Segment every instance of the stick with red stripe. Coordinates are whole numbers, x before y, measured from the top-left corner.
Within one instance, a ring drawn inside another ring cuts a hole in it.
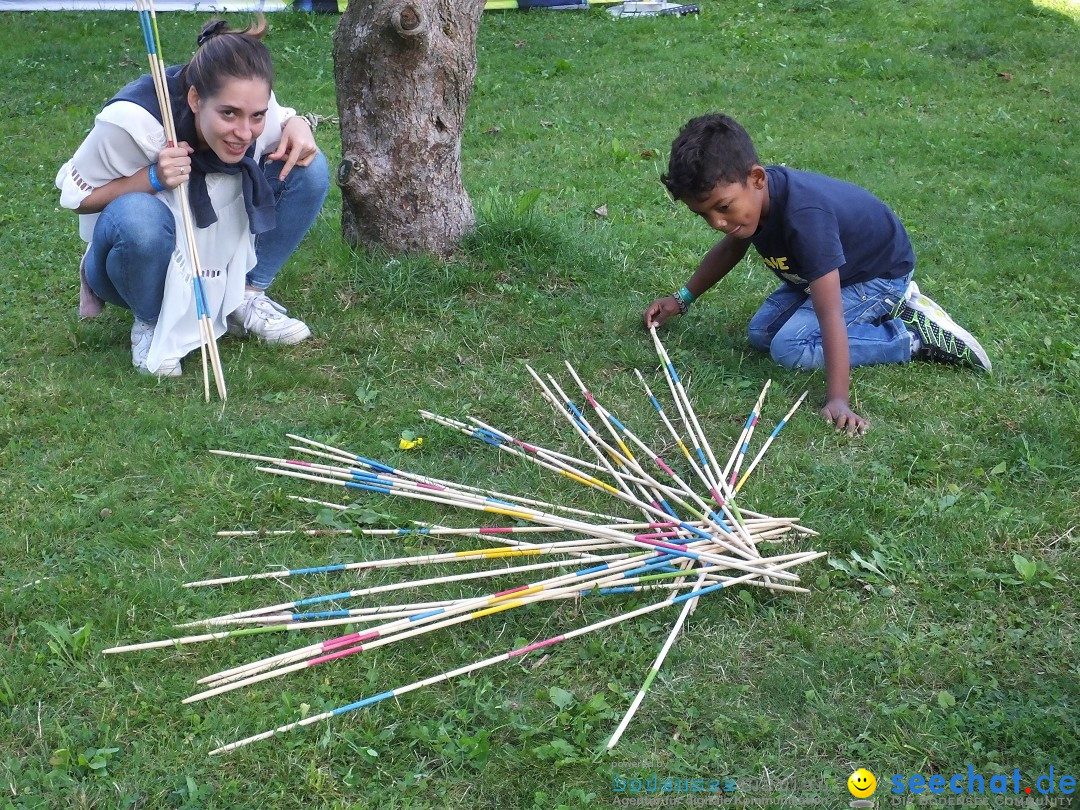
[[[215,755],[226,753],[248,744],[269,738],[275,735],[342,715],[393,697],[399,697],[409,692],[479,670],[492,665],[521,657],[531,652],[662,609],[753,578],[757,574],[749,574],[742,577],[682,594],[642,608],[615,616],[578,629],[515,649],[503,654],[477,662],[389,691],[258,734],[215,749],[209,753]]]
[[[735,483],[739,468],[745,456],[753,432],[760,415],[766,393],[771,385],[771,379],[768,378],[742,430],[739,438],[733,448],[732,453],[724,469],[724,479],[728,481],[728,486],[733,488]]]

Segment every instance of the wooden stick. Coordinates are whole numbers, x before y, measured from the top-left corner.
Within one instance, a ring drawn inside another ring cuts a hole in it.
[[[477,420],[472,420],[482,427],[477,431],[460,424],[451,424],[452,421],[423,410],[422,415],[446,426],[452,427],[472,437],[477,438],[509,454],[523,458],[543,468],[560,474],[574,481],[603,491],[639,508],[643,502],[624,487],[621,491],[576,466],[560,458],[561,454],[554,454],[534,445],[524,445],[530,449],[526,451],[519,450],[517,446],[509,446],[511,441],[517,445],[524,444]],[[645,482],[641,479],[628,473],[606,470],[601,466],[582,462],[580,466],[607,472],[624,484]],[[560,511],[570,512],[575,511],[563,507]],[[665,491],[675,492],[670,488],[664,487]]]
[[[648,582],[674,576],[683,577],[686,573],[677,568],[653,573],[657,568],[666,568],[670,558],[666,555],[643,562],[633,559],[559,577],[531,586],[525,586],[475,600],[464,600],[453,607],[435,610],[375,628],[364,633],[354,633],[245,665],[201,679],[200,683],[213,682],[217,685],[184,701],[193,702],[259,682],[389,644],[393,642],[509,609],[530,605],[541,598],[538,594],[572,594],[594,589],[601,589],[621,580],[625,584]],[[823,555],[811,552],[795,555],[759,574],[733,578],[721,584],[744,582],[747,577],[768,576]],[[705,567],[701,571],[713,573],[714,567]],[[468,613],[479,605],[481,610]]]
[[[649,330],[670,390],[678,411],[702,461],[702,467],[708,472],[711,479],[721,483],[720,469],[703,434],[680,378],[654,326]]]
[[[748,416],[739,438],[733,448],[732,453],[724,470],[724,479],[728,481],[729,487],[734,487],[739,466],[747,451],[749,442],[759,417],[766,393],[771,385],[772,380],[768,378],[751,412]]]
[[[223,401],[227,400],[227,394],[203,283],[203,274],[193,227],[186,185],[182,183],[175,188],[179,202],[183,230],[193,265],[192,272],[193,291],[200,334],[200,349],[204,374],[204,397],[208,402],[210,397],[207,375],[207,358],[213,374],[218,395]],[[167,143],[171,148],[178,143],[171,100],[168,90],[165,66],[161,56],[160,41],[153,0],[136,0],[151,65],[151,74],[160,107]]]
[[[612,581],[640,562],[637,558],[604,565],[478,598],[465,600],[452,607],[433,610],[417,616],[394,621],[361,633],[354,633],[307,646],[299,650],[274,656],[205,678],[199,682],[215,681],[219,685],[185,699],[184,703],[195,702],[274,677],[333,660],[427,632],[524,605],[527,597],[546,591],[564,590],[564,584],[579,590]],[[661,560],[650,565],[665,562]]]
[[[670,551],[679,555],[714,563],[725,564],[732,568],[743,570],[757,570],[748,560],[739,561],[709,552],[694,552],[682,544],[669,543],[613,530],[600,530],[594,526],[562,517],[524,508],[511,508],[450,498],[441,493],[437,495],[387,485],[383,483],[363,483],[333,479],[285,469],[260,467],[259,470],[273,474],[394,495],[491,512],[546,525],[562,526],[598,537],[617,540],[627,545],[654,550]],[[702,531],[684,522],[680,522],[678,527],[686,529],[696,536],[704,535]],[[669,517],[659,510],[655,510],[663,518]],[[795,578],[790,575],[780,575],[784,578]]]
[[[730,529],[725,521],[713,512],[705,502],[668,464],[646,445],[619,420],[596,401],[594,397],[585,388],[571,366],[571,373],[581,386],[586,399],[601,419],[614,433],[615,426],[624,434],[643,452],[694,501],[694,507],[680,498],[679,503],[697,515],[704,521],[708,521],[715,530],[712,534],[720,545],[735,553],[751,558],[759,556],[746,532],[729,512],[728,516],[734,526],[742,528],[742,536],[738,535]],[[719,536],[724,536],[728,542],[719,542]],[[625,444],[620,443],[625,449]]]
[[[561,567],[570,567],[592,561],[572,560],[557,560],[521,566],[433,577],[405,582],[393,583],[331,594],[326,594],[300,599],[296,601],[247,610],[232,614],[176,625],[181,628],[204,626],[211,626],[228,620],[278,612],[311,605],[354,599],[377,594],[466,581]],[[622,559],[640,555],[621,554],[612,556]]]
[[[385,536],[433,535],[462,535],[483,536],[487,534],[560,532],[565,531],[556,527],[532,526],[454,528],[438,526],[424,529],[425,524],[417,523],[418,528],[386,529],[282,529],[274,530],[258,529],[236,530],[221,530],[214,534],[220,537],[256,536],[323,535]],[[668,528],[677,525],[671,521],[658,523],[628,523],[608,524],[608,528],[636,529],[651,528]],[[778,524],[796,519],[775,518],[769,520]]]
[[[742,515],[729,508],[727,500],[717,489],[715,484],[706,472],[707,464],[704,453],[698,450],[701,465],[690,452],[682,438],[646,382],[640,371],[635,368],[635,372],[647,395],[674,440],[683,453],[691,468],[705,486],[714,501],[735,524],[743,524]]]
[[[698,579],[691,594],[691,598],[684,602],[684,606],[663,645],[646,678],[615,731],[607,742],[606,749],[611,750],[617,743],[626,729],[643,700],[653,681],[659,672],[665,658],[672,646],[688,616],[697,603],[705,574],[699,574]]]
[[[582,550],[603,550],[619,548],[620,544],[610,543],[599,544],[592,540],[587,539],[583,541],[572,541],[540,545],[525,545],[515,548],[487,548],[385,559],[381,560],[340,563],[292,569],[288,569],[216,578],[185,583],[182,587],[189,588],[222,585],[254,580],[273,579],[279,580],[294,576],[380,569],[395,567],[456,562],[470,562],[478,560],[498,560],[516,557],[550,554],[564,554]]]
[[[776,426],[735,487],[736,493],[740,490],[750,474],[754,470],[781,429],[806,398],[809,391],[804,391],[803,393],[792,407]]]
[[[560,391],[562,399],[557,398],[545,381],[527,363],[524,367],[539,387],[542,395],[570,424],[576,432],[593,452],[599,462],[618,483],[623,496],[615,495],[633,504],[647,515],[650,510],[649,506],[634,495],[622,472],[618,471],[612,466],[611,459],[624,466],[617,453],[595,436],[595,432],[566,395]],[[651,507],[652,514],[661,513],[657,507]],[[551,383],[557,385],[552,378]],[[613,490],[610,494],[616,494]]]
[[[434,606],[452,606],[464,600],[445,600],[391,611],[384,608],[343,611],[349,615],[336,618],[308,620],[294,618],[287,615],[277,616],[274,623],[248,628],[220,631],[113,647],[103,650],[102,654],[114,654],[176,647],[237,637],[279,632],[290,632],[415,616]],[[600,588],[594,588],[572,592],[568,590],[539,594],[533,601],[547,601],[595,595],[613,595],[634,593],[652,590],[685,589],[692,586],[682,583],[666,583],[654,582],[650,584],[631,584]],[[723,581],[702,574],[706,580]],[[795,588],[796,592],[808,592],[807,589]],[[745,584],[760,584],[756,580]],[[383,612],[364,612],[378,609]],[[206,682],[210,679],[200,679],[199,683]]]
[[[452,679],[461,675],[466,675],[489,666],[516,658],[559,642],[642,616],[667,606],[673,602],[669,599],[632,611],[538,642],[434,676],[417,681],[411,684],[315,715],[276,728],[220,747],[210,752],[211,756],[217,756],[247,745],[294,729],[330,719],[392,697],[397,697],[429,685]]]
[[[348,456],[351,461],[368,467],[373,470],[387,472],[409,480],[430,484],[455,487],[462,490],[493,497],[502,500],[518,502],[549,509],[555,509],[569,513],[599,518],[612,522],[630,522],[627,518],[599,514],[529,499],[506,493],[467,486],[428,476],[424,476],[397,469],[345,451],[291,434],[286,434],[290,438],[309,443],[317,447],[326,448]],[[421,415],[428,413],[421,410]]]
[[[392,697],[398,697],[408,692],[462,675],[505,661],[522,656],[542,648],[665,608],[737,583],[735,579],[729,584],[721,583],[696,590],[632,611],[538,642],[521,647],[504,654],[490,658],[386,692],[264,732],[212,750],[210,755],[219,755],[243,746],[296,728],[305,726],[341,715]],[[747,578],[755,576],[747,574]]]
[[[606,410],[600,409],[594,398],[569,361],[564,361],[569,372],[581,391],[583,396],[618,447],[619,452],[615,457],[620,464],[648,482],[647,486],[638,485],[644,496],[652,498],[652,503],[672,515],[677,514],[667,502],[658,486],[659,482],[643,469],[612,423],[614,419]],[[682,492],[668,494],[676,503],[702,519],[706,519],[709,510],[700,511],[690,506],[682,497]],[[549,375],[556,389],[570,406],[570,400]],[[692,492],[684,487],[683,492],[692,495]]]

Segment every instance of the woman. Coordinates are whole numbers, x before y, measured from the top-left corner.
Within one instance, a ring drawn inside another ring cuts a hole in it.
[[[167,145],[160,109],[149,74],[135,80],[105,105],[84,142],[56,176],[62,205],[80,214],[80,234],[89,244],[80,266],[80,317],[96,317],[106,301],[132,310],[136,319],[131,334],[133,364],[138,371],[164,377],[181,375],[180,359],[200,344],[192,281],[193,260],[188,251],[177,188],[186,183],[210,316],[216,333],[251,334],[270,343],[294,344],[311,336],[308,327],[267,296],[265,291],[314,222],[329,189],[328,167],[306,120],[278,104],[272,90],[274,68],[262,39],[268,26],[261,15],[256,25],[236,31],[220,20],[206,24],[198,38],[198,49],[187,65],[168,68],[166,72],[178,143]]]

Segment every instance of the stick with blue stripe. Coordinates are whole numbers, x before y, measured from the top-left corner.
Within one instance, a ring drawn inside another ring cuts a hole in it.
[[[662,495],[660,482],[643,468],[620,434],[628,434],[627,430],[617,418],[605,409],[601,408],[572,365],[569,361],[563,361],[586,401],[597,415],[603,425],[618,446],[620,455],[620,463],[648,481],[647,489],[642,488],[642,492],[656,504],[676,518],[675,511]],[[693,492],[680,481],[675,481],[681,488],[676,495],[669,496],[680,506],[702,519],[707,519],[709,509],[698,510],[690,506],[682,496],[686,494],[693,496]],[[655,464],[658,458],[651,451],[645,450]],[[664,468],[662,461],[658,466]],[[644,447],[639,441],[638,446]]]
[[[607,473],[603,467],[576,459],[572,464],[536,445],[522,442],[477,420],[473,420],[480,427],[473,427],[421,410],[421,415],[444,426],[449,427],[497,448],[501,451],[527,460],[545,469],[556,472],[577,482],[603,491],[640,509],[642,501],[631,493],[618,489],[580,468],[585,467]],[[624,472],[611,474],[626,482],[635,483],[640,480]]]
[[[429,494],[381,484],[354,482],[322,477],[287,469],[259,467],[258,470],[268,473],[385,494],[391,494],[438,503],[491,512],[545,525],[559,526],[603,539],[614,539],[627,545],[654,550],[670,551],[687,558],[722,564],[737,570],[752,571],[757,569],[748,561],[703,551],[699,552],[692,551],[685,545],[654,540],[644,535],[637,535],[610,529],[600,530],[597,526],[563,517],[511,505],[501,504],[493,500],[489,505],[466,500],[457,500],[438,494]],[[688,532],[691,536],[712,541],[712,535],[682,520],[677,526]],[[657,515],[665,519],[669,516],[657,509]],[[798,579],[791,575],[780,574],[781,578]]]
[[[175,625],[178,628],[217,626],[230,624],[239,619],[262,617],[309,606],[337,602],[403,590],[413,590],[424,587],[491,578],[553,568],[569,568],[587,563],[596,564],[591,560],[578,559],[574,560],[555,560],[510,567],[432,577],[404,582],[397,582],[340,592],[310,596],[293,601]],[[641,553],[622,553],[605,559],[624,559],[636,556],[641,557]]]
[[[559,409],[560,404],[565,404],[565,413],[572,411],[575,415],[573,422],[584,440],[592,440],[594,451],[601,460],[606,462],[605,453],[626,469],[633,469],[639,476],[647,481],[648,491],[647,497],[655,497],[651,503],[643,503],[639,506],[643,511],[660,516],[670,516],[675,519],[680,527],[688,529],[692,535],[711,541],[730,550],[715,534],[689,527],[687,523],[680,519],[668,503],[659,495],[659,491],[670,492],[682,506],[690,508],[681,497],[682,490],[673,490],[655,479],[641,468],[623,442],[616,436],[616,440],[623,452],[617,450],[605,441],[598,437],[552,376],[548,375],[551,386],[561,399],[556,398],[531,369],[529,370],[541,385],[547,398]],[[699,519],[708,522],[709,511],[695,513]],[[614,432],[610,425],[607,425],[609,431]],[[717,528],[714,523],[711,528]]]
[[[219,755],[278,734],[326,720],[369,706],[387,699],[399,697],[409,692],[479,670],[495,664],[521,657],[531,652],[669,607],[711,593],[752,578],[757,575],[748,574],[725,583],[719,583],[683,594],[579,628],[557,636],[521,647],[500,655],[477,662],[354,702],[220,747],[211,751],[210,755]]]
[[[631,477],[637,479],[634,485],[643,501],[642,512],[656,514],[657,509],[677,520],[681,520],[665,496],[670,497],[683,507],[687,507],[680,491],[666,488],[642,468],[632,453],[601,413],[596,412],[605,428],[613,438],[617,447],[608,442],[594,429],[590,427],[584,439],[592,442],[594,453],[603,460],[607,456],[619,466],[619,474],[629,487]],[[549,385],[562,401],[566,409],[574,412],[582,424],[588,425],[584,416],[552,375],[547,374]],[[590,396],[582,384],[587,401]],[[703,513],[696,513],[696,517],[703,518]]]
[[[432,477],[412,473],[385,465],[328,445],[292,434],[285,434],[290,438],[328,451],[345,463],[355,463],[386,471],[404,478],[421,482],[454,487],[461,490],[487,495],[503,500],[516,502],[564,512],[598,518],[614,523],[629,523],[633,521],[624,517],[601,514],[580,509],[562,506],[506,493],[470,486]],[[292,446],[291,449],[319,456],[325,455],[309,448]],[[459,422],[458,423],[463,432],[474,430]],[[430,414],[438,420],[446,419]],[[430,413],[421,410],[421,416]]]
[[[264,626],[187,636],[115,647],[103,650],[103,654],[109,654],[165,648],[216,640],[274,632],[314,629],[326,627],[401,618],[410,618],[438,613],[438,608],[453,607],[469,600],[457,599],[411,605],[389,606],[348,611],[343,610],[314,613],[285,615],[277,618],[278,623]],[[601,588],[594,584],[585,592],[600,595],[629,592],[641,589],[636,586],[627,584],[614,588]],[[669,572],[639,576],[631,578],[629,572],[624,575],[626,583],[650,582],[674,575]],[[582,592],[580,587],[543,594],[546,599],[574,597]],[[662,567],[663,563],[659,562],[641,568],[642,571]],[[223,679],[216,676],[212,676],[199,680],[200,683]],[[311,645],[310,649],[321,652],[324,641],[318,645]],[[243,670],[251,671],[248,665],[228,672]],[[279,658],[294,657],[292,653],[285,653]]]
[[[429,632],[530,604],[538,600],[537,594],[574,593],[607,586],[621,580],[634,584],[638,577],[660,568],[669,569],[670,555],[661,555],[640,566],[638,560],[625,560],[566,575],[533,585],[509,589],[489,596],[463,601],[451,607],[432,610],[394,621],[360,633],[352,633],[272,657],[202,679],[200,683],[212,682],[218,685],[184,699],[182,703],[192,703],[270,679],[370,650]],[[683,575],[683,571],[675,570],[669,576]],[[629,566],[639,566],[631,570],[624,570]]]
[[[733,448],[731,456],[724,468],[723,475],[724,480],[728,480],[728,487],[734,487],[739,468],[746,454],[749,443],[760,415],[766,393],[771,385],[772,380],[768,378],[754,406],[749,415],[738,439]]]
[[[698,420],[680,379],[654,326],[650,332],[675,404],[702,463],[702,467],[715,487],[719,487],[726,500],[731,500],[731,493],[727,489],[722,473]]]
[[[257,627],[227,630],[114,647],[102,650],[103,655],[170,648],[237,637],[282,632],[309,630],[412,616],[428,609],[456,604],[457,600],[448,601],[428,603],[422,607],[401,606],[401,610],[388,610],[389,606],[377,609],[383,612],[375,613],[368,609],[345,611],[327,611],[326,614],[338,613],[345,614],[334,618],[307,619],[317,614],[296,614],[273,617],[277,623],[261,625]],[[579,592],[557,592],[540,596],[534,601],[552,601],[582,597],[615,596],[661,590],[684,590],[694,586],[684,583],[664,583],[651,581],[662,576],[672,576],[667,574],[638,577],[637,582],[649,584],[630,584],[591,589]],[[808,588],[791,588],[791,592],[808,593]],[[757,581],[750,581],[747,585],[762,585]]]
[[[401,631],[412,622],[426,622],[436,617],[446,617],[477,608],[486,608],[474,617],[494,612],[489,606],[504,599],[514,599],[514,608],[529,602],[522,599],[536,593],[568,590],[574,592],[600,587],[620,579],[626,584],[683,574],[677,569],[671,569],[669,562],[676,555],[669,553],[650,555],[617,555],[605,563],[526,586],[502,591],[492,596],[462,601],[451,608],[430,611],[379,627],[362,634],[351,634],[234,668],[200,679],[200,683],[222,683],[246,678],[237,687],[257,682],[250,677],[275,667],[283,667],[320,654],[330,654],[329,660],[341,657],[340,649],[344,646],[356,644]],[[777,573],[792,565],[815,558],[815,552],[801,552],[757,560],[753,576],[796,578],[786,573]],[[399,584],[304,599],[292,603],[293,608],[399,588]],[[493,572],[481,572],[412,583],[417,586],[476,577],[480,575],[498,575],[552,566],[547,563]],[[228,690],[219,688],[193,696],[192,700],[202,699]],[[234,616],[192,624],[221,624]],[[720,565],[705,568],[710,574],[732,566]],[[284,674],[303,667],[295,666],[278,674]],[[659,568],[663,573],[649,573]],[[250,611],[236,616],[252,615]],[[286,606],[274,606],[279,610]]]
[[[736,536],[723,518],[710,509],[708,505],[668,464],[646,445],[617,418],[601,405],[588,390],[568,361],[567,366],[571,374],[581,389],[587,401],[619,443],[620,447],[635,466],[641,475],[648,476],[646,472],[640,468],[630,451],[616,433],[616,429],[624,435],[647,456],[659,468],[678,485],[680,492],[684,493],[695,503],[692,505],[682,498],[677,498],[677,502],[702,520],[711,523],[712,532],[718,543],[730,551],[751,558],[759,556],[749,535],[741,526],[744,536]],[[721,536],[727,539],[728,543],[720,539]]]
[[[688,464],[704,485],[712,498],[723,509],[727,510],[727,500],[716,490],[715,483],[708,478],[705,471],[692,454],[678,431],[672,423],[660,403],[651,390],[640,371],[635,369],[635,373],[647,396],[679,448],[683,453]],[[704,454],[700,453],[700,460],[705,463]]]
[[[543,591],[550,594],[568,583],[581,583],[584,588],[612,582],[633,566],[639,566],[644,559],[660,560],[659,555],[634,555],[634,557],[558,576],[485,596],[458,600],[444,608],[422,611],[403,619],[378,626],[363,633],[354,633],[330,639],[225,670],[199,679],[199,684],[234,682],[275,667],[281,667],[319,655],[333,652],[380,638],[394,636],[414,625],[431,623],[436,619],[442,620],[476,610],[483,611],[507,601]],[[194,697],[200,699],[220,692],[207,692]],[[296,605],[309,604],[312,600],[299,600]]]
[[[223,401],[227,400],[227,392],[203,281],[204,276],[199,257],[185,182],[175,187],[186,241],[192,264],[192,289],[200,336],[200,347],[204,377],[204,397],[207,402],[210,398],[209,379],[207,371],[208,359],[218,395]],[[160,108],[167,145],[173,147],[178,143],[173,112],[168,88],[164,62],[161,56],[160,38],[152,0],[136,0],[136,6],[151,68],[151,75]]]
[[[217,756],[280,734],[337,717],[391,698],[400,697],[410,692],[480,670],[493,665],[518,658],[536,650],[654,612],[673,603],[672,598],[658,603],[612,617],[590,625],[483,660],[388,691],[263,732],[219,747],[210,752],[210,756]]]
[[[676,371],[654,327],[650,331],[674,402],[701,463],[700,468],[702,477],[710,494],[716,502],[731,518],[736,525],[742,527],[742,515],[733,500],[734,495],[726,483],[711,448],[706,439]],[[654,406],[661,410],[657,401],[653,396]],[[748,535],[744,533],[744,540],[749,541]]]
[[[760,462],[769,447],[781,429],[800,406],[808,395],[808,391],[804,391],[796,402],[774,429],[748,468],[743,474],[735,488],[736,493],[741,489],[747,478]]]
[[[617,451],[600,438],[577,408],[558,386],[554,379],[549,377],[550,383],[545,383],[532,367],[526,364],[525,368],[538,385],[544,398],[564,417],[595,454],[598,460],[618,483],[620,488],[638,507],[646,516],[651,510],[655,515],[659,507],[650,507],[647,503],[639,500],[633,493],[624,475],[625,470],[616,470],[612,465],[612,460],[621,467],[626,467]],[[558,398],[552,390],[552,386],[559,392]]]
[[[644,479],[650,489],[669,493],[677,498],[681,492],[661,483],[636,466],[637,475],[625,473],[630,460],[598,436],[554,379],[549,375],[550,386],[542,381],[533,369],[526,364],[526,368],[540,387],[545,398],[561,413],[569,420],[581,438],[589,444],[600,461],[611,469],[611,473],[622,483],[625,491],[627,482]],[[679,525],[685,527],[687,523],[679,519],[663,498],[651,493],[646,495],[655,499],[651,502],[634,501],[643,512],[663,517],[668,516],[676,519]],[[610,466],[609,457],[620,464],[625,471],[616,471]],[[709,539],[709,535],[694,528],[690,533]],[[552,388],[558,393],[558,397],[552,392]],[[704,520],[704,512],[698,516]]]
[[[273,579],[279,580],[291,577],[350,571],[355,572],[405,566],[413,566],[453,562],[470,562],[478,560],[500,560],[514,557],[553,554],[568,554],[583,551],[606,550],[621,548],[621,544],[612,542],[602,543],[590,538],[586,539],[537,545],[527,544],[517,547],[486,548],[401,557],[370,561],[349,562],[299,568],[274,570],[251,574],[216,578],[185,583],[182,587],[189,588],[222,585],[254,580]],[[401,533],[414,533],[407,529]]]

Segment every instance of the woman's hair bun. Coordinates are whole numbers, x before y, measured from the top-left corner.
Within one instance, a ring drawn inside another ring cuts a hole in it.
[[[197,43],[199,47],[203,46],[206,42],[218,35],[229,32],[229,28],[228,23],[224,20],[215,20],[206,24],[198,36]]]

